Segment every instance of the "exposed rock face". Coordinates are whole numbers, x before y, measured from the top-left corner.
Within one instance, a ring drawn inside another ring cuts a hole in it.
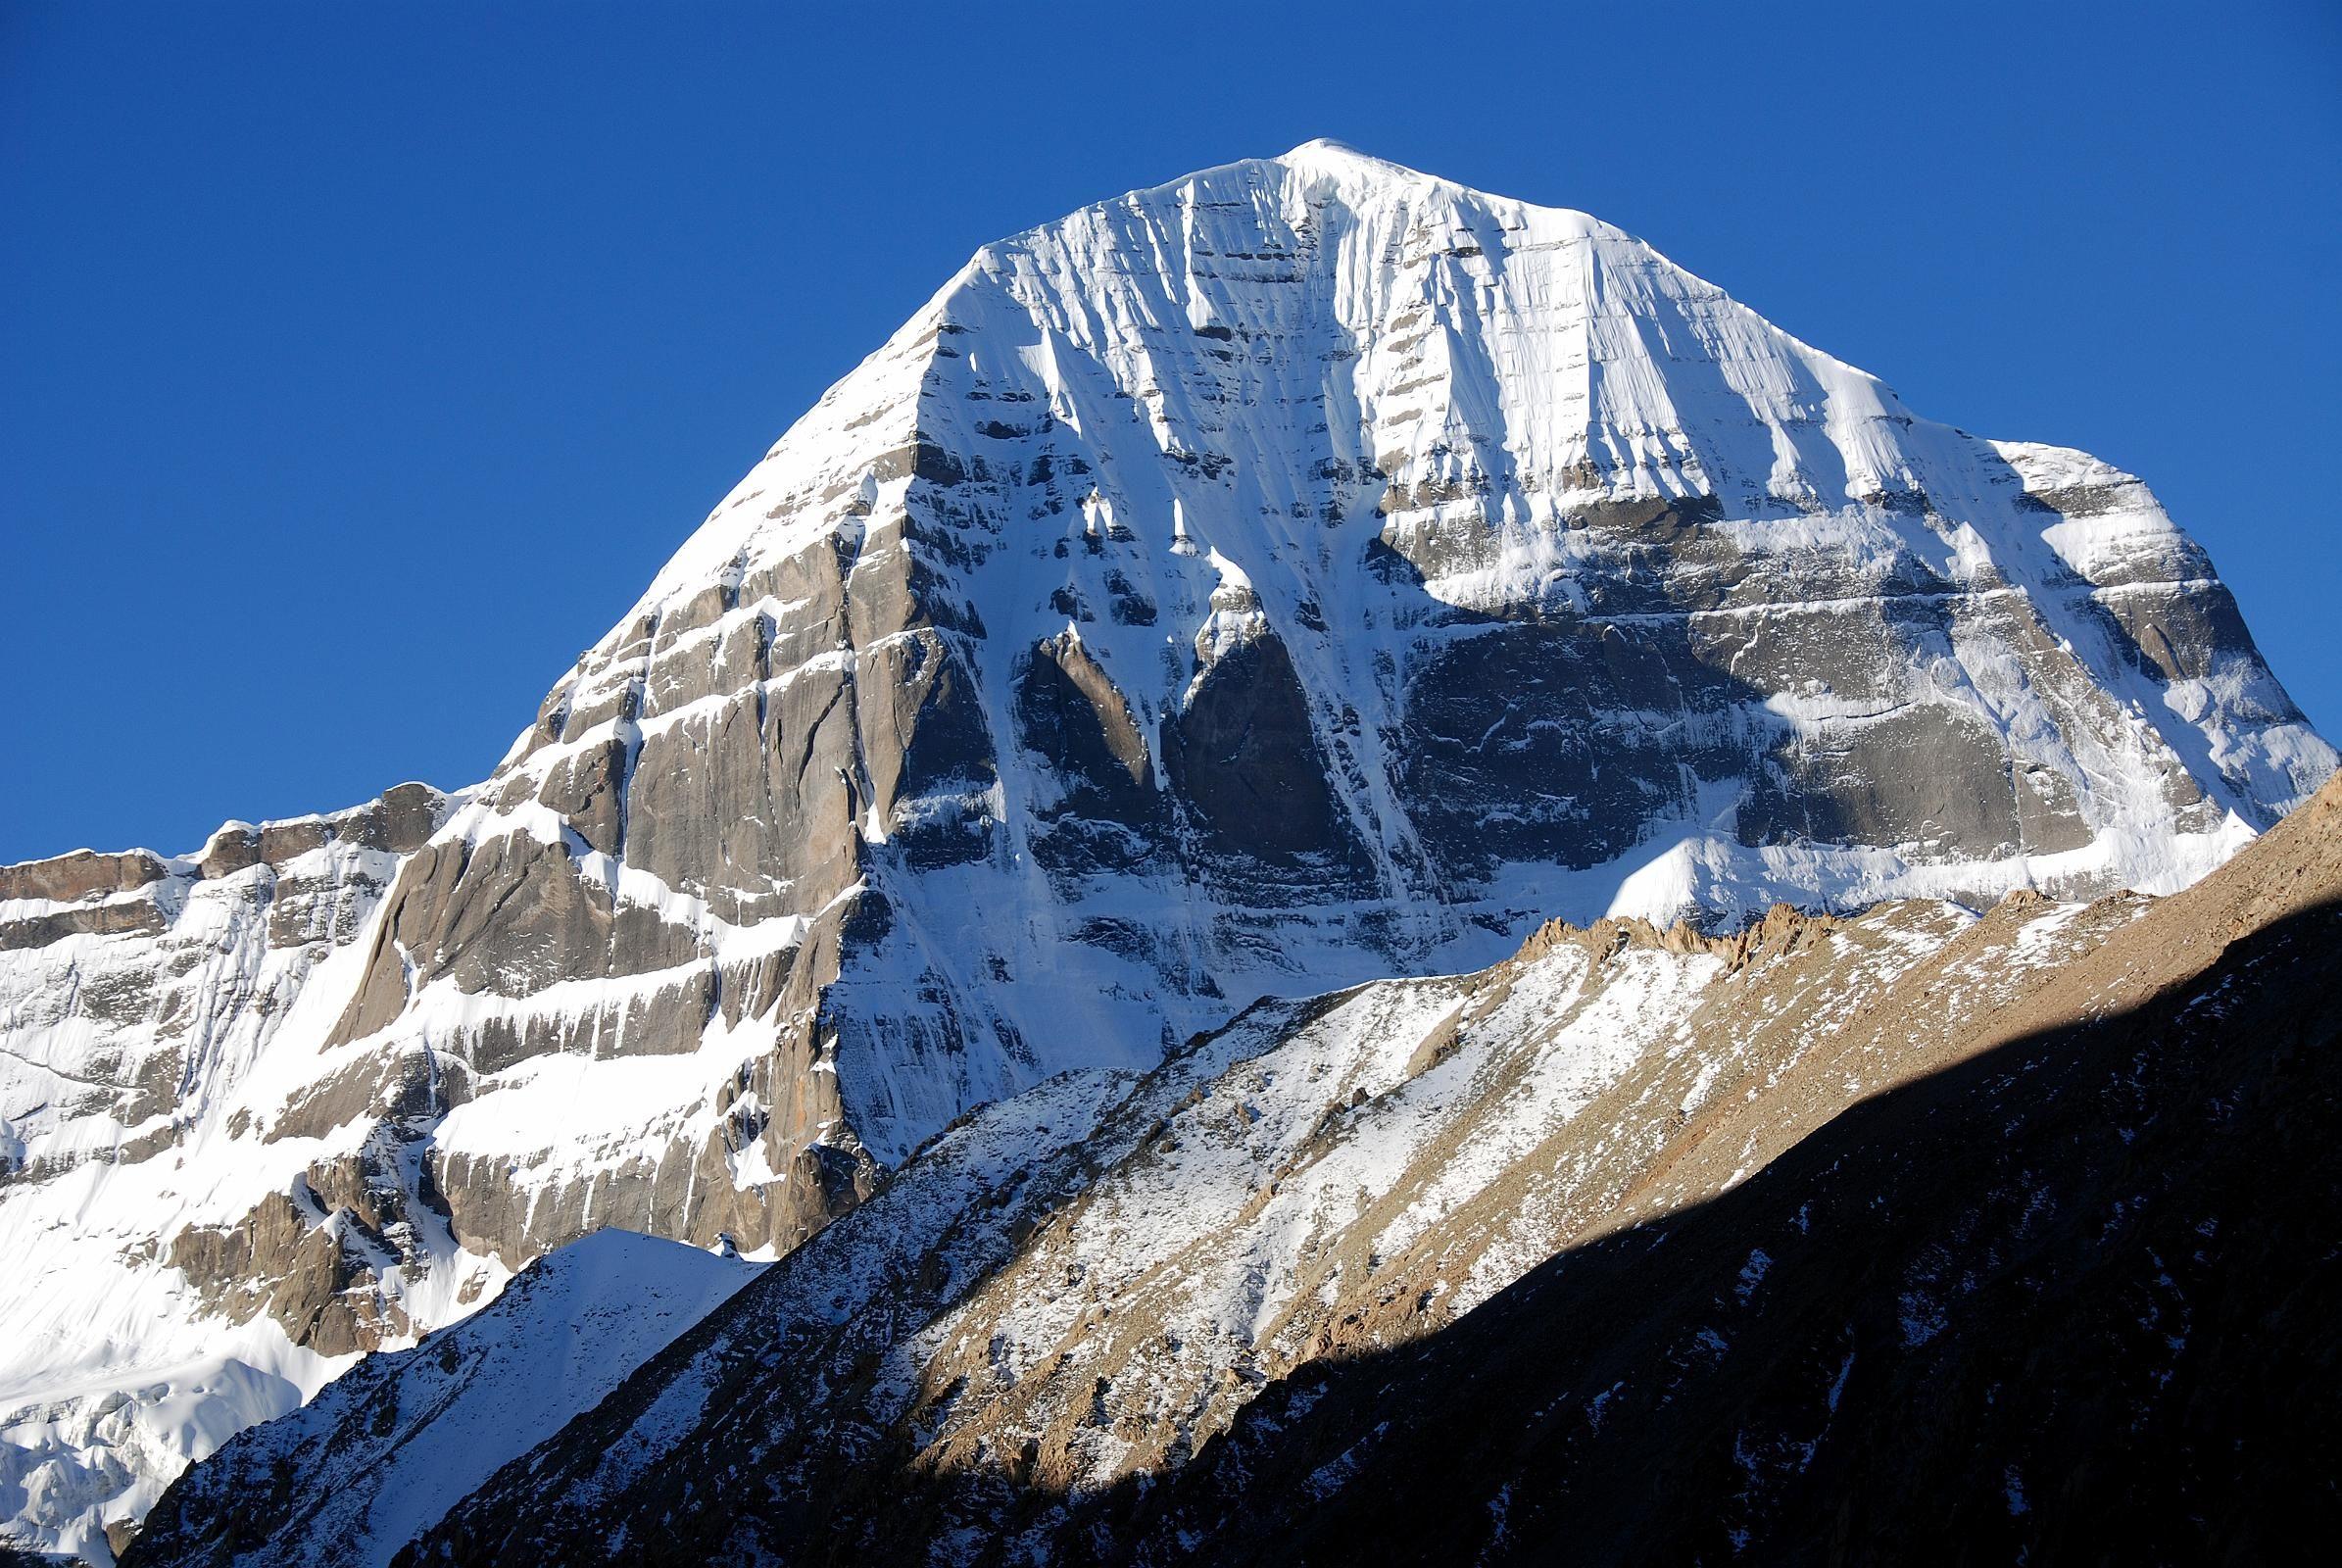
[[[608,1223],[775,1256],[805,1242],[956,1117],[1069,1071],[1143,1072],[1256,997],[1491,964],[1547,915],[1696,915],[1728,926],[1769,906],[2177,889],[2277,819],[2335,765],[2256,655],[2224,588],[2137,480],[2073,451],[1983,440],[1916,418],[1884,385],[1796,341],[1620,231],[1316,144],[1126,196],[988,248],[778,442],[547,700],[492,777],[447,798],[409,786],[353,814],[224,830],[192,858],[82,855],[0,874],[0,1237],[36,1236],[0,1310],[44,1313],[73,1350],[0,1372],[0,1409],[81,1356],[83,1387],[147,1387],[153,1323],[241,1319],[301,1348],[239,1348],[306,1386],[329,1354],[394,1342],[465,1312],[535,1256]],[[73,1483],[28,1540],[79,1542],[142,1501]]]
[[[165,876],[169,870],[160,858],[141,850],[119,855],[103,855],[83,850],[46,860],[0,867],[0,901],[73,902],[95,896],[131,892]]]
[[[1309,858],[1337,859],[1352,845],[1314,734],[1307,698],[1282,641],[1267,635],[1252,637],[1200,670],[1185,708],[1164,725],[1164,751],[1169,782],[1191,808],[1212,860],[1238,857],[1271,865]]]

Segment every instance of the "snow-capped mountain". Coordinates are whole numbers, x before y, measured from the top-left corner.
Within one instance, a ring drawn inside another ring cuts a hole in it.
[[[490,779],[444,796],[412,785],[341,815],[224,830],[197,857],[79,856],[0,870],[0,1241],[17,1263],[0,1282],[0,1510],[20,1539],[86,1551],[234,1426],[292,1407],[351,1355],[461,1318],[531,1260],[602,1225],[787,1253],[959,1116],[1066,1073],[1141,1073],[1256,999],[1494,963],[1548,916],[1746,917],[1778,898],[1809,906],[2184,887],[2299,803],[2335,765],[2256,654],[2228,593],[2138,480],[2074,451],[1984,440],[1912,416],[1883,384],[1808,347],[1619,230],[1315,143],[1118,198],[985,249],[774,446],[553,693]]]

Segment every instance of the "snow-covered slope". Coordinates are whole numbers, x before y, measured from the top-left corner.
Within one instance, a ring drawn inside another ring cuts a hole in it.
[[[775,445],[548,699],[492,777],[448,797],[401,791],[352,814],[227,832],[199,858],[80,857],[0,871],[0,1244],[22,1262],[1,1283],[0,1429],[37,1435],[41,1479],[1,1499],[26,1541],[92,1543],[202,1445],[138,1394],[231,1323],[326,1358],[409,1339],[475,1307],[528,1261],[603,1224],[777,1256],[813,1234],[955,1116],[1066,1072],[1140,1072],[1256,998],[1492,963],[1548,915],[1748,916],[1779,897],[1808,906],[2183,886],[2280,816],[2335,764],[2261,662],[2225,589],[2138,480],[2072,451],[1984,440],[1913,416],[1887,387],[1794,339],[1621,231],[1316,143],[1114,199],[985,249]],[[167,1433],[136,1451],[66,1440],[121,1394],[110,1419]],[[255,1349],[294,1399],[322,1373]]]
[[[244,1427],[293,1409],[380,1338],[458,1315],[503,1280],[503,1265],[466,1252],[381,1163],[389,1145],[371,1116],[268,1142],[251,1135],[255,1115],[319,1068],[315,1050],[354,974],[354,947],[403,861],[446,815],[448,800],[416,784],[350,811],[255,827],[229,823],[195,857],[75,855],[0,871],[0,1540],[110,1560],[106,1527],[136,1521],[173,1476]],[[201,1227],[260,1210],[271,1220],[227,1256],[214,1253]],[[410,1275],[369,1270],[395,1245],[422,1261]],[[344,1292],[362,1269],[374,1289]]]
[[[369,1356],[299,1412],[240,1437],[186,1485],[181,1505],[201,1508],[222,1528],[198,1546],[238,1562],[385,1567],[407,1542],[508,1462],[548,1439],[748,1283],[763,1265],[620,1230],[605,1228],[549,1254],[518,1275],[492,1305],[414,1348]],[[327,1487],[288,1489],[277,1482],[293,1475],[331,1477]]]

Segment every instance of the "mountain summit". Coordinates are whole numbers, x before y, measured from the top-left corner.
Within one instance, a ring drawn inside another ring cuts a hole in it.
[[[447,796],[413,785],[338,815],[223,829],[196,856],[80,855],[0,870],[0,1231],[11,1256],[0,1489],[26,1539],[102,1553],[101,1520],[136,1516],[188,1454],[297,1401],[354,1353],[460,1317],[534,1257],[606,1224],[770,1256],[798,1246],[957,1118],[1072,1068],[1141,1072],[1259,998],[1493,964],[1547,917],[1645,916],[1732,928],[1777,900],[1810,907],[2178,890],[2280,818],[2336,765],[2256,653],[2228,592],[2138,479],[2073,450],[1982,439],[1914,416],[1881,382],[1802,343],[1634,238],[1586,215],[1489,196],[1319,140],[1113,199],[986,248],[789,430],[680,548],[634,609],[563,676],[490,778]]]

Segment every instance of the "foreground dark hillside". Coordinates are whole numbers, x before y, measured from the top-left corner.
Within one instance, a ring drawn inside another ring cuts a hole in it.
[[[2342,1457],[2342,1065],[2329,982],[2342,917],[2330,903],[2243,936],[2195,981],[2128,1013],[2017,1042],[1848,1112],[1722,1200],[1549,1263],[1498,1299],[1411,1351],[1309,1367],[1248,1407],[1231,1436],[1167,1482],[1078,1505],[1056,1539],[1063,1557],[1231,1562],[1471,1561],[1762,1562],[2254,1562],[2286,1560],[2342,1526],[2336,1464]],[[890,1532],[871,1507],[888,1557],[915,1560],[931,1543]]]

